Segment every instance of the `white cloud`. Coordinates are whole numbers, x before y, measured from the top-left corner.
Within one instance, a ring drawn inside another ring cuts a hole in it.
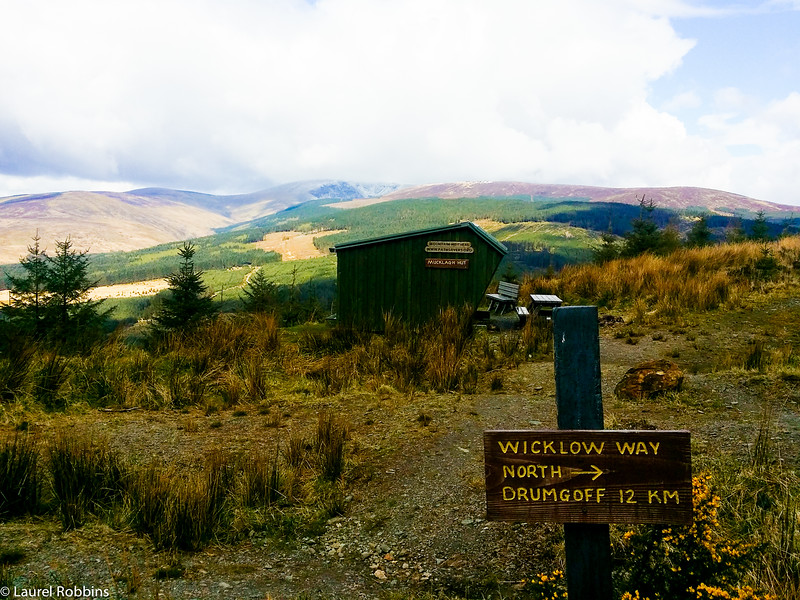
[[[741,90],[735,87],[727,87],[717,90],[714,94],[714,106],[716,111],[731,111],[736,113],[755,107],[755,100],[751,98]]]
[[[728,168],[725,174],[727,189],[768,200],[791,204],[800,204],[800,198],[797,191],[800,187],[800,174],[797,169],[797,161],[800,154],[800,93],[793,93],[783,99],[776,100],[763,107],[759,107],[742,117],[735,113],[706,115],[701,121],[707,130],[707,138],[718,147],[728,148]]]
[[[0,193],[57,181],[127,182],[215,191],[248,191],[276,182],[325,177],[418,182],[474,179],[506,179],[608,185],[706,185],[727,157],[723,147],[689,134],[677,119],[646,104],[649,84],[676,70],[694,43],[675,34],[668,17],[714,12],[689,3],[669,0],[564,0],[551,2],[460,0],[288,0],[215,2],[170,0],[119,2],[32,0],[4,8],[5,35],[0,36],[0,77],[6,90],[0,101]],[[711,139],[735,137],[729,118],[707,118]],[[700,99],[689,90],[663,109],[697,106]],[[795,109],[775,107],[773,119],[786,121],[780,110]]]
[[[689,109],[695,109],[699,108],[704,104],[701,98],[695,91],[691,90],[676,94],[671,98],[662,104],[661,108],[665,111],[670,113],[679,112]]]

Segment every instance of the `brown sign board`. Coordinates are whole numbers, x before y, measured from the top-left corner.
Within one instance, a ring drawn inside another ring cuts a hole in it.
[[[465,270],[469,268],[469,259],[443,258],[425,258],[425,266],[428,268],[453,269],[458,269]]]
[[[614,523],[689,524],[692,520],[692,500],[690,435],[688,431],[540,430],[484,431],[487,519],[492,520],[571,523]]]
[[[438,241],[432,240],[427,242],[425,251],[431,253],[473,253],[474,249],[470,241]]]

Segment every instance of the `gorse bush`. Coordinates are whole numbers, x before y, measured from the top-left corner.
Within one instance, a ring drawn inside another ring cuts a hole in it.
[[[737,540],[722,528],[719,520],[720,498],[710,487],[710,474],[693,477],[693,523],[689,526],[663,528],[643,525],[622,535],[621,557],[622,567],[619,571],[622,589],[628,590],[622,598],[648,600],[695,600],[699,598],[768,599],[770,595],[757,595],[753,589],[743,584],[749,568],[761,560],[760,553],[755,545]]]
[[[532,600],[567,600],[565,572],[561,569],[557,569],[551,572],[539,574],[530,580],[524,582],[525,588],[529,593]]]
[[[776,596],[759,592],[746,582],[751,567],[762,562],[759,546],[734,539],[723,528],[719,519],[721,499],[710,487],[711,475],[703,474],[692,479],[693,520],[691,525],[677,527],[639,526],[624,533],[616,549],[614,577],[615,587],[622,593],[621,600],[777,600]],[[556,570],[549,573],[542,573],[524,582],[526,591],[537,600],[567,600],[567,586],[564,571]]]

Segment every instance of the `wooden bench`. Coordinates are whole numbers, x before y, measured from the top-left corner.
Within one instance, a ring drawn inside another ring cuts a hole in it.
[[[517,303],[519,291],[519,285],[508,282],[499,282],[497,293],[485,295],[489,300],[489,309],[490,313],[494,307],[495,314],[499,311],[502,315],[507,308],[515,308]]]
[[[529,310],[524,306],[516,306],[516,312],[519,319],[520,326],[524,326],[529,316]]]

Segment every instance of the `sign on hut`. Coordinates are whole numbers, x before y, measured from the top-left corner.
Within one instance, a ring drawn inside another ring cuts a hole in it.
[[[481,228],[470,222],[339,244],[330,249],[337,254],[338,322],[368,329],[379,330],[383,328],[384,314],[391,314],[407,322],[419,324],[436,317],[440,310],[448,306],[460,307],[466,304],[476,308],[483,298],[485,290],[508,249]]]

